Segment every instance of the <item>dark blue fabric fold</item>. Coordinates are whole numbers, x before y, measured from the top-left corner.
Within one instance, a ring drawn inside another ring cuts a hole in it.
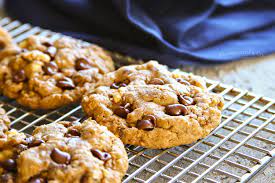
[[[184,0],[140,0],[136,1],[132,0],[29,0],[5,0],[5,7],[8,14],[12,17],[20,20],[54,30],[74,37],[83,39],[100,45],[109,49],[143,59],[156,59],[171,66],[177,66],[187,64],[200,64],[223,63],[248,57],[266,55],[274,52],[275,48],[273,44],[275,41],[275,1],[261,0],[194,0],[190,1]]]

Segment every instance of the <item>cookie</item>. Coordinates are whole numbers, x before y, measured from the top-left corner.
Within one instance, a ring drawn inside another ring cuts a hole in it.
[[[11,183],[15,181],[16,173],[17,171],[16,160],[21,152],[27,148],[26,136],[22,133],[17,132],[19,131],[13,130],[9,130],[9,125],[10,121],[6,114],[4,110],[0,107],[0,182]]]
[[[215,128],[219,125],[221,118],[221,112],[223,105],[223,101],[220,96],[207,92],[204,80],[200,77],[185,73],[179,74],[169,72],[166,67],[159,65],[155,60],[141,65],[125,66],[114,72],[106,74],[103,79],[99,82],[94,91],[87,94],[83,97],[82,104],[83,109],[88,116],[92,117],[100,124],[105,126],[117,136],[126,144],[136,145],[154,149],[167,148],[184,144],[190,144],[206,136]]]
[[[122,142],[103,126],[98,125],[95,121],[89,119],[81,123],[61,122],[54,124],[43,125],[35,129],[33,133],[33,138],[42,142],[38,146],[30,148],[22,152],[17,160],[18,174],[18,180],[23,183],[28,182],[50,182],[79,183],[102,182],[120,182],[127,169],[128,165],[127,155]]]
[[[19,53],[20,49],[14,42],[13,44],[13,41],[11,37],[8,33],[7,31],[0,27],[0,60],[1,60],[6,57],[11,55],[15,55],[15,54]]]
[[[11,183],[15,182],[17,173],[17,164],[16,162],[18,157],[20,153],[28,148],[25,134],[24,134],[12,129],[12,130],[7,131],[4,138],[0,138],[0,182]]]
[[[15,56],[9,58],[7,65],[8,68],[5,74],[2,78],[2,89],[5,96],[12,98],[22,105],[35,109],[53,109],[73,103],[78,102],[85,91],[101,78],[103,74],[114,70],[113,62],[110,56],[101,48],[93,45],[89,45],[85,46],[78,41],[71,38],[63,38],[51,43],[47,38],[32,36],[19,44],[23,51]]]

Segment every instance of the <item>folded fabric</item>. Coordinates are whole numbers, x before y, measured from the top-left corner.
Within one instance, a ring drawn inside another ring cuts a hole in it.
[[[259,56],[269,54],[275,51],[275,47],[273,45],[275,41],[275,1],[260,0],[194,0],[190,1],[184,0],[141,0],[137,1],[129,0],[26,0],[5,0],[5,7],[8,15],[16,19],[46,28],[54,30],[74,37],[83,39],[100,45],[108,49],[144,59],[157,59],[161,62],[175,67],[180,65],[201,63],[205,64],[214,63],[222,63],[241,59],[246,57]]]

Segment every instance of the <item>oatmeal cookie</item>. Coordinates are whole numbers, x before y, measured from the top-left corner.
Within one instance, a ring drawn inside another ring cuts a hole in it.
[[[28,149],[21,153],[17,161],[18,169],[18,178],[22,183],[29,182],[55,182],[72,183],[113,182],[120,182],[127,169],[128,165],[127,155],[122,142],[103,126],[98,125],[95,121],[89,119],[81,123],[61,122],[54,124],[43,125],[35,129],[33,133],[33,138],[44,142],[39,145]]]
[[[20,49],[15,43],[14,44],[12,39],[11,37],[4,29],[0,27],[0,60],[1,60],[6,57],[8,56],[17,54],[20,50]]]
[[[141,65],[125,66],[114,72],[108,73],[104,77],[98,84],[94,91],[83,96],[82,105],[83,109],[87,115],[92,117],[100,124],[105,126],[117,136],[126,144],[138,145],[150,148],[167,148],[184,144],[190,144],[208,135],[213,129],[219,125],[221,118],[221,110],[223,106],[223,101],[221,97],[215,94],[212,94],[206,91],[205,83],[202,78],[186,73],[181,74],[169,72],[166,67],[159,65],[155,60]]]
[[[0,182],[11,183],[13,183],[15,180],[17,170],[16,159],[17,159],[19,154],[27,148],[26,136],[24,134],[12,129],[13,130],[9,130],[9,125],[10,121],[6,114],[4,110],[0,107]]]
[[[28,148],[28,144],[26,140],[27,138],[24,134],[12,129],[6,132],[5,133],[5,137],[0,138],[0,182],[11,183],[15,182],[17,174],[17,159],[20,153]]]
[[[83,93],[96,82],[106,73],[114,70],[113,62],[110,56],[101,48],[93,45],[89,45],[85,46],[78,41],[71,38],[61,38],[54,42],[42,37],[31,36],[20,44],[22,51],[20,54],[9,58],[8,64],[8,69],[0,81],[3,81],[2,89],[5,96],[16,99],[19,104],[35,109],[53,109],[72,103],[79,101]]]

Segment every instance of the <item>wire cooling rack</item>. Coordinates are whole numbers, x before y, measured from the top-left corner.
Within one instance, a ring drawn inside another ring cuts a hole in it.
[[[190,145],[184,145],[168,149],[158,150],[153,150],[135,146],[125,145],[129,158],[129,169],[122,182],[228,182],[246,182],[269,162],[271,161],[275,154],[275,119],[275,103],[274,99],[267,98],[214,81],[206,79],[207,81],[208,90],[224,97],[225,101],[221,125],[214,130],[208,137]],[[63,120],[74,120],[83,116],[83,113],[79,105],[72,105],[50,111],[43,111],[39,110],[35,111],[27,109],[19,105],[13,100],[0,96],[0,102],[6,110],[12,121],[12,127],[26,133],[30,134],[35,127],[41,125]],[[18,21],[14,21],[7,17],[0,19],[0,25],[10,32],[17,43],[34,34],[48,37],[53,40],[57,39],[63,35],[56,33],[27,24],[23,24]],[[136,63],[136,60],[116,53],[112,53],[113,59],[122,64]]]

